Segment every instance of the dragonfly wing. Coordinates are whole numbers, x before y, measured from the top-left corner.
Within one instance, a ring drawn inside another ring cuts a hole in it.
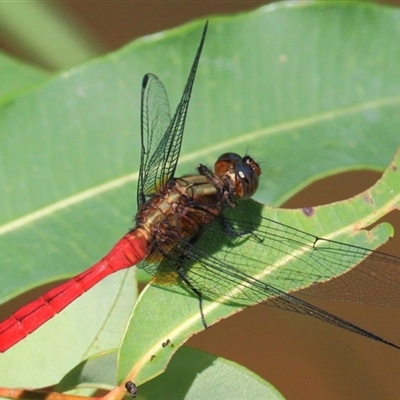
[[[267,278],[262,278],[260,274],[256,277],[250,275],[229,261],[233,258],[240,257],[239,253],[234,253],[234,248],[226,249],[216,255],[210,255],[207,248],[203,250],[203,246],[198,247],[183,241],[178,247],[174,248],[168,256],[161,263],[157,272],[157,284],[173,283],[178,275],[177,270],[179,269],[186,279],[186,283],[190,283],[187,290],[195,294],[201,293],[202,297],[219,302],[226,302],[246,306],[259,303],[309,316],[331,324],[349,331],[389,345],[398,348],[398,346],[354,324],[296,297],[269,283]]]
[[[180,152],[188,107],[197,69],[205,38],[207,29],[206,23],[196,55],[191,68],[181,100],[172,119],[169,118],[169,105],[165,87],[156,76],[151,74],[144,75],[142,89],[142,118],[141,137],[142,143],[138,190],[138,207],[170,179],[174,176]]]
[[[261,216],[256,222],[249,217],[241,220],[236,219],[228,222],[236,225],[236,230],[252,233],[239,237],[230,239],[231,245],[220,250],[223,258],[231,261],[236,268],[251,276],[258,276],[260,280],[273,285],[286,293],[301,290],[302,294],[331,300],[350,301],[358,303],[385,306],[400,306],[400,258],[377,251],[348,244],[324,239]],[[214,225],[211,230],[218,230],[214,235],[222,235],[222,229]],[[245,248],[235,245],[246,240]]]
[[[208,226],[193,244],[184,242],[173,251],[181,256],[169,255],[172,264],[165,269],[174,269],[174,263],[182,263],[184,271],[194,275],[192,279],[196,280],[195,271],[197,265],[193,260],[206,266],[206,259],[212,260],[207,268],[211,271],[209,280],[202,275],[199,287],[204,291],[210,290],[213,295],[249,299],[240,290],[234,295],[229,283],[232,274],[250,276],[285,293],[291,293],[301,290],[301,294],[332,300],[352,301],[358,303],[385,306],[400,306],[400,258],[380,252],[348,244],[327,240],[266,218],[249,214],[244,218],[231,219],[225,216],[223,225],[218,221]],[[186,257],[193,259],[185,264],[179,259]],[[263,299],[252,299],[251,302],[258,302]],[[227,233],[226,224],[230,225]]]
[[[146,74],[143,79],[142,84],[141,109],[141,157],[138,186],[138,205],[143,204],[146,200],[146,196],[154,192],[159,172],[162,167],[163,160],[162,155],[158,155],[160,157],[157,161],[157,156],[158,150],[171,121],[168,97],[163,83],[154,74]]]
[[[263,281],[270,283],[286,292],[301,290],[302,294],[331,300],[350,301],[358,303],[382,306],[400,306],[400,258],[395,256],[349,244],[324,239],[266,218],[262,217],[255,227],[249,220],[240,221],[240,229],[255,233],[248,236],[249,247],[248,251],[253,255],[250,262],[239,260],[235,266],[253,276],[262,276]],[[230,257],[234,257],[236,249],[229,250]]]

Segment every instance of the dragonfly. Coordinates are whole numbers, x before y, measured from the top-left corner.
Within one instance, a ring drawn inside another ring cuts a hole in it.
[[[229,152],[222,154],[216,161],[213,170],[202,164],[197,166],[197,173],[176,178],[175,172],[179,159],[190,98],[208,27],[206,23],[181,99],[172,118],[166,88],[158,77],[150,73],[143,77],[141,97],[141,154],[137,195],[138,210],[134,227],[118,241],[108,254],[90,268],[23,307],[0,324],[0,352],[4,352],[26,337],[103,279],[117,271],[137,265],[153,275],[168,278],[172,273],[199,302],[199,317],[206,329],[208,325],[203,310],[203,300],[225,296],[236,303],[247,305],[261,303],[312,317],[398,349],[398,345],[295,296],[287,285],[297,280],[299,288],[309,286],[310,294],[326,298],[384,305],[400,306],[400,258],[365,248],[321,238],[257,214],[246,206],[258,188],[261,168],[252,157]],[[340,268],[345,272],[362,261],[361,267],[351,271],[352,277],[345,273],[335,279],[338,283],[333,291],[316,289],[333,277],[333,268]],[[289,268],[274,268],[274,273],[258,274],[268,263],[271,255],[286,261]],[[215,238],[226,238],[228,245],[219,247]],[[243,245],[250,250],[243,256]],[[294,260],[300,267],[290,267]],[[303,283],[305,277],[314,284]],[[231,211],[241,209],[240,215]]]

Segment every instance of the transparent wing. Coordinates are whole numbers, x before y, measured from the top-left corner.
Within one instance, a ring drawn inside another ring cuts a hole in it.
[[[309,316],[384,343],[396,346],[382,338],[294,296],[293,292],[304,288],[301,293],[333,300],[344,300],[384,306],[400,306],[400,258],[395,256],[343,243],[323,239],[263,217],[249,215],[245,218],[232,220],[226,217],[223,224],[216,222],[206,228],[195,243],[182,242],[167,255],[157,268],[152,264],[144,264],[145,269],[172,282],[179,268],[193,288],[203,296],[216,301],[226,301],[246,305],[264,302],[268,305]],[[226,232],[226,223],[237,232],[237,236]]]
[[[138,206],[146,201],[146,196],[155,190],[156,183],[163,168],[163,163],[168,162],[164,158],[164,154],[157,154],[161,151],[160,144],[165,136],[168,128],[171,122],[169,100],[164,85],[154,74],[146,74],[143,79],[142,84],[141,117],[141,157],[138,187]]]
[[[174,175],[181,148],[186,117],[196,72],[205,39],[208,24],[206,22],[199,46],[180,102],[171,121],[167,94],[163,84],[154,74],[145,75],[142,86],[141,132],[141,140],[142,144],[137,199],[139,207],[154,193]]]

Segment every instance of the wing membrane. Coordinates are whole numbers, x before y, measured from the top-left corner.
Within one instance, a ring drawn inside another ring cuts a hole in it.
[[[207,22],[204,28],[199,46],[191,68],[181,100],[171,121],[167,94],[163,84],[154,74],[145,75],[142,86],[141,132],[142,147],[137,199],[139,207],[154,193],[174,175],[176,168],[181,148],[186,117],[197,68],[204,43],[207,29]]]
[[[397,346],[378,336],[294,296],[292,292],[305,288],[306,294],[332,300],[343,300],[385,306],[400,306],[400,258],[380,252],[352,245],[324,239],[263,217],[254,220],[250,217],[243,220],[224,218],[239,234],[229,237],[224,226],[217,221],[206,228],[196,243],[190,243],[183,240],[167,254],[160,264],[143,263],[143,267],[149,272],[163,278],[157,280],[160,284],[176,280],[178,268],[190,283],[189,292],[193,289],[204,297],[217,301],[237,303],[245,306],[260,303],[309,316],[395,347]],[[342,275],[333,278],[340,270]]]
[[[160,146],[171,122],[169,100],[164,85],[154,74],[146,74],[143,79],[142,86],[141,115],[141,158],[138,188],[138,205],[143,204],[146,200],[146,196],[155,190],[155,185],[162,166],[160,164],[163,160],[161,155],[158,154]],[[157,160],[157,156],[162,158]]]

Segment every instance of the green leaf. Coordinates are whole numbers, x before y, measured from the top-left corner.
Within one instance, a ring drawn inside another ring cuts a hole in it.
[[[260,162],[264,172],[256,199],[264,204],[278,204],[312,181],[339,171],[361,168],[383,170],[400,144],[400,68],[400,49],[395,40],[400,30],[400,11],[367,3],[343,2],[283,2],[241,15],[212,18],[193,91],[178,174],[192,172],[199,162],[211,165],[221,152],[234,151],[242,154],[247,151]],[[135,190],[139,159],[140,82],[145,72],[154,72],[165,83],[173,109],[179,100],[200,36],[203,20],[169,32],[138,40],[119,51],[63,72],[22,91],[0,96],[0,205],[0,253],[2,257],[2,273],[0,277],[0,301],[4,302],[37,285],[69,277],[87,268],[103,256],[131,226],[136,195]],[[80,300],[81,315],[69,315],[69,322],[79,328],[73,335],[60,326],[55,337],[50,331],[39,340],[39,331],[24,340],[30,348],[29,357],[16,347],[0,357],[7,374],[0,373],[0,385],[25,385],[42,386],[44,381],[59,379],[69,368],[54,351],[73,353],[75,363],[91,354],[87,345],[81,346],[79,329],[87,324],[87,315],[97,314],[96,303],[87,293]],[[126,342],[120,376],[130,371],[132,363],[141,361],[141,382],[160,373],[173,353],[165,351],[156,359],[161,364],[152,369],[145,365],[153,354],[158,355],[164,341],[176,339],[176,347],[196,330],[202,329],[197,300],[181,289],[183,296],[173,296],[183,302],[175,321],[166,318],[164,329],[159,322],[169,311],[171,297],[166,290],[158,289],[153,298],[159,301],[149,306],[146,327],[153,318],[158,325],[150,337],[136,339],[146,346],[137,360],[126,358],[134,348]],[[120,291],[103,289],[99,296],[111,296],[107,315],[132,306],[130,301],[113,307]],[[297,224],[298,214],[272,210],[273,214],[290,225]],[[213,321],[238,309],[230,304],[228,312],[219,308],[212,314],[207,302],[207,317]],[[320,235],[320,223],[312,217],[302,229]],[[193,324],[182,330],[179,322],[192,317]],[[324,217],[334,224],[337,217],[327,212]],[[344,209],[345,215],[356,218],[354,209]],[[27,370],[21,370],[21,358]]]
[[[282,395],[271,385],[252,372],[239,365],[219,357],[214,356],[192,348],[182,347],[176,354],[165,373],[158,378],[138,388],[138,398],[151,399],[162,398],[166,400],[171,399],[237,398],[244,399],[283,399]],[[77,387],[89,387],[111,389],[116,386],[117,352],[110,352],[97,355],[79,365],[67,375],[63,379],[57,387],[57,391],[62,391]]]
[[[211,252],[213,258],[204,265],[194,263],[186,274],[193,286],[199,283],[199,288],[204,296],[203,312],[208,326],[240,310],[245,306],[275,297],[277,292],[269,291],[259,282],[264,282],[286,293],[293,292],[342,275],[364,259],[368,254],[359,248],[374,249],[387,241],[393,234],[393,227],[384,223],[371,229],[369,227],[391,211],[400,209],[400,150],[396,158],[379,181],[370,189],[348,200],[314,208],[310,216],[310,210],[287,210],[270,208],[249,200],[245,201],[227,213],[228,221],[243,221],[245,225],[239,225],[239,231],[254,233],[230,239],[220,228],[220,235],[207,231],[196,244],[202,251]],[[161,278],[155,280],[155,285],[147,287],[136,304],[121,349],[119,379],[129,378],[139,384],[162,373],[175,351],[196,332],[203,330],[197,297],[184,285],[171,285],[171,280]],[[378,276],[374,295],[362,297],[363,286],[359,282],[360,289],[349,287],[348,291],[358,293],[360,303],[380,295],[379,264],[373,269]],[[393,277],[393,287],[383,287],[384,305],[390,305],[390,294],[386,291],[399,292]],[[233,274],[242,272],[255,278],[236,279]],[[317,241],[313,235],[305,236],[303,231],[335,242]],[[348,250],[343,243],[360,247]],[[172,343],[165,349],[162,343]],[[323,256],[318,253],[325,249]],[[222,274],[220,268],[226,269]]]
[[[117,385],[116,377],[118,356],[116,349],[111,351],[99,353],[87,359],[68,372],[58,384],[56,390],[60,392],[82,387],[86,387],[110,389]]]
[[[282,395],[271,385],[252,372],[237,364],[220,357],[216,357],[194,349],[183,347],[176,355],[171,362],[166,372],[158,378],[138,388],[139,392],[144,398],[185,399],[221,399],[226,398],[235,399],[283,399]]]
[[[14,387],[42,387],[51,385],[59,381],[64,374],[84,359],[105,349],[109,349],[118,347],[130,314],[132,305],[136,302],[137,292],[135,277],[135,269],[119,272],[101,282],[86,294],[75,301],[61,313],[55,317],[29,336],[28,340],[24,340],[6,352],[0,355],[0,385]]]
[[[280,3],[248,14],[212,20],[200,64],[189,113],[183,150],[178,174],[193,171],[198,162],[212,164],[218,154],[229,149],[243,154],[247,149],[262,163],[264,175],[256,198],[265,204],[280,202],[311,181],[336,171],[365,167],[384,169],[400,142],[397,132],[400,121],[397,111],[400,94],[397,63],[400,51],[390,40],[383,49],[379,41],[394,35],[400,18],[398,10],[366,4],[298,4]],[[3,263],[11,273],[3,276],[8,285],[0,285],[0,298],[4,301],[34,286],[71,276],[99,259],[130,226],[134,210],[139,151],[140,82],[144,72],[156,72],[164,82],[170,95],[171,104],[177,105],[197,45],[203,21],[174,31],[135,42],[120,51],[55,76],[46,83],[14,99],[0,114],[1,147],[0,168],[4,190],[0,193],[2,233],[1,248]],[[353,18],[365,18],[365,23],[355,26]],[[18,253],[19,243],[24,243],[24,254]],[[366,32],[374,32],[372,44]],[[324,13],[329,11],[331,18],[327,22]],[[229,47],[223,38],[231,38]],[[359,50],[368,47],[368,52]]]
[[[0,81],[0,95],[2,99],[2,103],[6,102],[8,92],[16,91],[24,88],[25,86],[32,85],[42,80],[50,74],[31,66],[25,65],[18,61],[4,54],[0,54],[0,73],[2,78]],[[15,94],[11,94],[11,98],[15,96]],[[22,94],[18,91],[18,95]]]

